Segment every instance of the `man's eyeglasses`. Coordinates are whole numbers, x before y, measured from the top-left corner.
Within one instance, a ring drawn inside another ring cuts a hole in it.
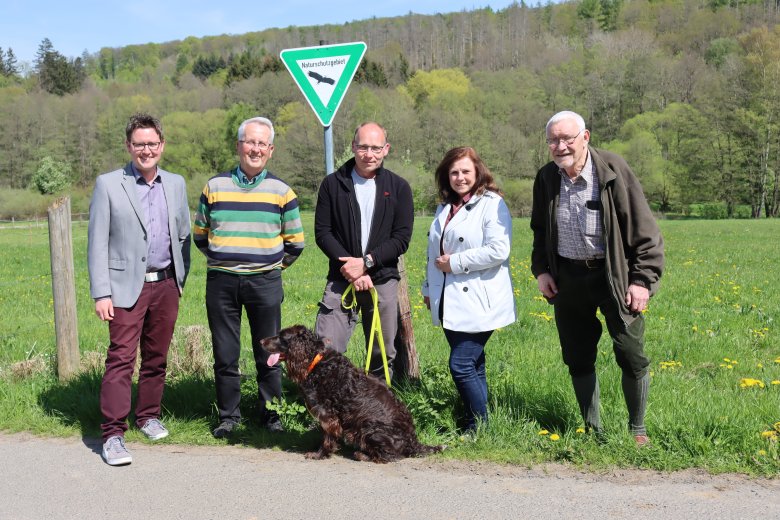
[[[565,145],[569,146],[573,145],[578,136],[582,133],[581,129],[576,135],[571,137],[549,138],[546,139],[546,143],[553,148],[557,148],[562,143],[567,144]]]
[[[140,152],[144,150],[144,148],[148,148],[151,152],[157,151],[162,143],[160,142],[138,143],[133,142],[131,145],[132,149],[137,152]]]
[[[238,141],[248,148],[251,149],[257,148],[262,151],[266,151],[271,145],[267,143],[259,141],[245,140],[240,140]]]
[[[380,146],[359,145],[355,145],[356,150],[361,153],[365,154],[369,152],[375,155],[379,154],[385,149],[386,145]]]

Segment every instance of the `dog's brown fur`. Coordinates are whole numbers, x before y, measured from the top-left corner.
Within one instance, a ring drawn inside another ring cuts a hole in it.
[[[429,446],[421,444],[417,438],[411,414],[406,407],[383,382],[358,370],[345,356],[329,348],[311,331],[300,324],[280,331],[280,335],[262,340],[262,347],[272,353],[279,353],[286,362],[288,377],[300,387],[306,405],[312,416],[318,420],[324,434],[321,446],[318,451],[305,454],[307,458],[320,459],[329,457],[338,447],[339,439],[357,448],[354,455],[357,460],[368,460],[378,463],[384,463],[406,457],[421,456],[441,451],[444,446]],[[309,373],[309,366],[317,354],[321,354],[322,358]]]

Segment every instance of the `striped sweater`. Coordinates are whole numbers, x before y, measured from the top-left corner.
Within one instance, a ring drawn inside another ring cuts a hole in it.
[[[207,269],[225,271],[238,274],[250,274],[288,267],[298,258],[304,247],[304,236],[297,198],[293,191],[285,182],[266,170],[261,173],[257,182],[248,185],[239,180],[238,169],[213,176],[207,183],[201,195],[193,229],[194,244],[207,256]]]

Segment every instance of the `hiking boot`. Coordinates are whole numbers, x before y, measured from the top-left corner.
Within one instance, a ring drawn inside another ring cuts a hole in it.
[[[213,436],[216,438],[224,438],[230,435],[237,427],[238,423],[232,420],[223,420],[217,428],[213,430]]]
[[[107,464],[111,466],[127,465],[132,462],[132,457],[130,453],[126,448],[123,436],[116,435],[111,437],[103,444],[102,457]]]
[[[147,438],[153,441],[161,439],[166,437],[170,434],[168,431],[158,419],[150,419],[145,422],[145,424],[141,427],[141,431],[147,436]]]

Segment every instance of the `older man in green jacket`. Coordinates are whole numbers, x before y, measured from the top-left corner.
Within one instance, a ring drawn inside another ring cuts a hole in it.
[[[595,371],[598,343],[603,329],[595,311],[602,310],[613,344],[616,360],[622,371],[622,386],[629,414],[629,430],[639,446],[649,443],[644,421],[649,385],[648,367],[650,362],[644,351],[644,319],[642,313],[658,287],[664,264],[663,240],[639,182],[624,159],[615,154],[589,147],[590,133],[580,115],[566,111],[554,115],[547,124],[546,133],[552,161],[538,171],[534,186],[531,225],[534,235],[531,267],[541,293],[554,305],[556,322],[564,360],[569,369],[578,403],[586,426],[601,436],[602,432],[599,409],[599,387]]]

